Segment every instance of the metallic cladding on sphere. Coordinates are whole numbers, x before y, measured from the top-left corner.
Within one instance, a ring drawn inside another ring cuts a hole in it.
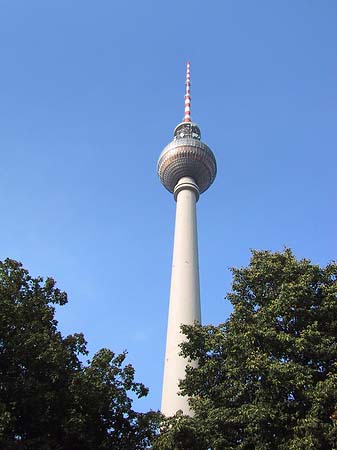
[[[214,181],[217,169],[214,155],[210,148],[200,140],[200,129],[195,123],[189,122],[182,122],[176,128],[174,132],[174,140],[165,147],[160,156],[158,162],[158,174],[161,182],[168,191],[173,192],[176,185],[181,178],[186,177],[192,177],[198,186],[200,193],[206,191]]]

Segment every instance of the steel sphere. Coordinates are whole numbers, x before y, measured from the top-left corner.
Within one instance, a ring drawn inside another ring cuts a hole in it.
[[[192,124],[188,127],[184,123],[177,126],[175,130],[175,139],[166,146],[160,155],[158,162],[158,174],[161,182],[167,190],[173,193],[176,185],[181,178],[186,177],[190,177],[194,179],[201,193],[207,190],[213,182],[215,178],[217,169],[216,165],[216,161],[213,153],[207,145],[200,141],[200,131],[196,125]],[[180,130],[188,128],[189,133],[184,133]],[[192,130],[196,137],[192,137]]]

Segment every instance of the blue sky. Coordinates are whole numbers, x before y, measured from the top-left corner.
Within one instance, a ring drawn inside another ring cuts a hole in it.
[[[163,147],[171,140],[173,130],[183,117],[185,62],[191,60],[192,94],[192,117],[200,126],[203,140],[215,151],[219,173],[214,184],[201,198],[198,205],[199,249],[203,322],[217,324],[224,321],[230,313],[230,305],[223,299],[231,283],[230,266],[243,266],[249,262],[250,248],[278,250],[289,245],[298,257],[305,257],[323,265],[336,257],[337,35],[337,2],[330,0],[266,1],[138,1],[0,0],[0,188],[1,194],[0,257],[20,260],[33,275],[53,276],[69,295],[69,303],[56,313],[63,334],[82,331],[86,336],[91,354],[104,346],[117,352],[127,349],[138,379],[151,388],[149,397],[135,404],[139,410],[156,409],[160,406],[175,208],[173,197],[159,184],[156,172],[157,159]]]

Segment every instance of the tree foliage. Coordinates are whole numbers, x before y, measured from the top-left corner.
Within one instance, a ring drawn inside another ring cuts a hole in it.
[[[199,361],[199,368],[188,368],[186,378],[181,384],[184,394],[189,396],[196,415],[192,419],[180,415],[167,419],[155,447],[161,450],[207,449],[220,450],[232,449],[251,450],[305,450],[337,449],[337,265],[333,263],[321,268],[307,260],[297,260],[288,248],[283,253],[273,253],[265,251],[253,251],[249,267],[233,270],[233,290],[227,297],[233,305],[233,312],[228,321],[218,326],[184,326],[183,330],[188,338],[182,349],[185,356]]]
[[[129,392],[139,397],[147,395],[147,390],[143,384],[134,381],[134,368],[129,364],[125,364],[125,353],[118,355],[107,349],[100,350],[86,366],[80,359],[87,355],[86,344],[82,333],[63,337],[57,329],[57,322],[54,317],[55,305],[65,305],[68,296],[57,288],[53,279],[32,278],[19,262],[7,259],[0,264],[0,448],[6,450],[75,450],[146,449],[157,427],[157,413],[141,414],[133,410]]]

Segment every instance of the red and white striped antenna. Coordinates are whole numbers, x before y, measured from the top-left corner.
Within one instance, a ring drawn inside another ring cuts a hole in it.
[[[185,93],[185,105],[184,122],[191,122],[191,114],[190,116],[191,109],[191,105],[190,86],[190,63],[188,60],[187,64],[186,75],[186,80],[185,84],[186,88]]]

